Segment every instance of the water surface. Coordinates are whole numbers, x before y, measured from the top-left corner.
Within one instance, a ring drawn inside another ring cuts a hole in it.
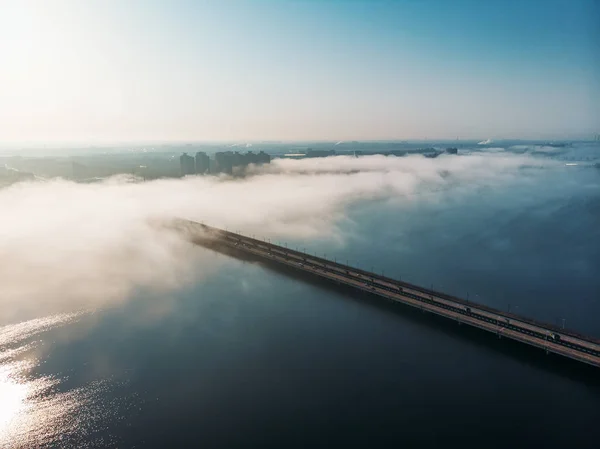
[[[309,446],[414,447],[596,447],[600,437],[600,384],[597,373],[534,351],[461,329],[451,323],[327,288],[265,267],[215,254],[224,269],[202,281],[165,294],[140,292],[130,301],[105,309],[50,316],[0,328],[0,447],[305,447]],[[492,305],[554,322],[600,337],[600,170],[547,171],[526,182],[519,181],[500,189],[450,189],[430,200],[380,201],[353,205],[346,219],[340,224],[342,240],[287,242],[360,266]]]

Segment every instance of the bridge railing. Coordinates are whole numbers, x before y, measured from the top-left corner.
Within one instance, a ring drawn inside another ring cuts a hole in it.
[[[203,224],[192,222],[196,225],[200,225],[205,230],[217,237],[220,235],[244,239],[251,242],[286,252],[303,258],[307,258],[318,263],[337,267],[345,271],[349,270],[367,277],[384,281],[388,283],[415,290],[426,295],[434,296],[466,306],[476,307],[481,310],[514,320],[541,327],[558,333],[594,343],[600,344],[600,339],[584,335],[571,329],[567,329],[545,322],[528,317],[504,311],[482,304],[470,301],[438,291],[413,284],[368,271],[349,265],[279,245],[263,240],[258,239],[233,232],[216,228]]]

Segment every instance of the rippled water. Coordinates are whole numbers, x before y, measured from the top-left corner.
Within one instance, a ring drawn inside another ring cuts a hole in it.
[[[131,301],[108,309],[55,315],[0,327],[0,448],[59,447],[211,447],[404,446],[553,447],[596,448],[600,437],[600,383],[598,373],[513,345],[464,330],[457,331],[456,325],[343,293],[254,264],[214,255],[224,269],[206,280],[167,294],[138,293]],[[430,201],[384,202],[355,205],[341,226],[343,241],[287,242],[319,253],[414,282],[429,285],[485,303],[554,322],[566,319],[568,326],[600,337],[600,171],[583,170],[543,173],[533,182],[517,183],[498,191],[483,190],[462,195],[459,185]]]
[[[0,328],[0,447],[13,448],[54,447],[110,447],[114,442],[106,432],[106,419],[117,410],[123,410],[124,398],[108,399],[117,384],[111,381],[110,376],[104,379],[91,381],[73,388],[67,387],[68,377],[65,371],[49,374],[42,374],[38,371],[46,363],[47,347],[65,343],[65,334],[60,334],[65,328],[74,326],[86,313],[81,312],[50,316]]]

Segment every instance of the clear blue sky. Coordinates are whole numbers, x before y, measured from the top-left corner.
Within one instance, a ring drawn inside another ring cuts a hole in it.
[[[313,140],[460,138],[587,138],[600,131],[600,0],[408,0],[202,1],[140,1],[0,0],[3,10],[0,20],[0,141],[83,141],[216,140]]]

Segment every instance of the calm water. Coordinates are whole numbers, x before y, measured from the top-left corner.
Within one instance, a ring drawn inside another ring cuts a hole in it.
[[[225,268],[202,282],[168,294],[139,293],[132,301],[112,309],[50,317],[0,328],[0,447],[305,447],[309,446],[414,447],[544,447],[597,448],[600,440],[600,375],[545,355],[460,329],[454,324],[348,295],[254,264],[215,254]],[[344,241],[287,242],[332,257],[421,284],[428,285],[478,301],[550,321],[600,336],[600,171],[593,169],[560,170],[536,175],[535,182],[517,182],[503,189],[451,190],[442,194],[408,201],[388,201],[354,205],[346,221],[339,224]]]

